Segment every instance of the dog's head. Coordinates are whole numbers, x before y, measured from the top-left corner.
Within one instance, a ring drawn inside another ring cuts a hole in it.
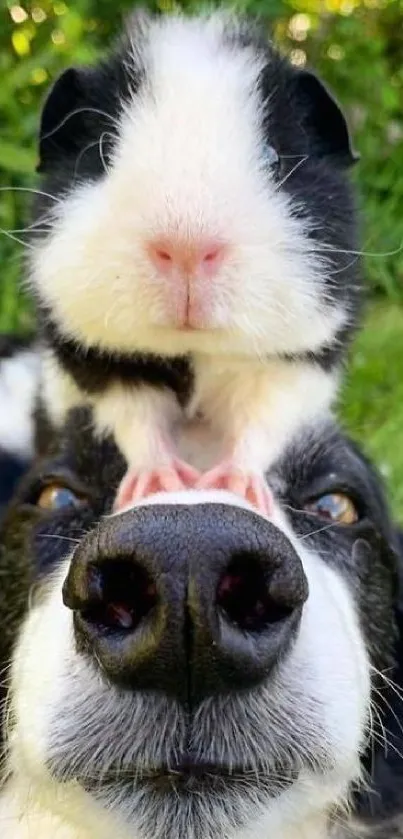
[[[144,839],[252,839],[259,837],[323,837],[344,818],[346,804],[356,813],[346,830],[364,823],[369,804],[383,812],[386,799],[369,794],[369,773],[374,769],[382,780],[388,768],[375,744],[383,734],[387,704],[396,712],[385,684],[395,676],[398,581],[397,546],[377,476],[358,450],[332,426],[304,430],[269,475],[277,499],[271,522],[224,493],[153,497],[142,506],[111,517],[111,503],[125,466],[111,443],[94,441],[87,413],[76,410],[61,437],[27,476],[3,526],[4,568],[26,564],[35,584],[14,655],[8,716],[10,789],[3,810],[37,815],[43,808],[70,826],[71,837],[140,837]],[[8,599],[5,575],[5,601],[10,603],[1,620],[16,620],[15,589]],[[359,788],[364,791],[358,810],[354,796]]]
[[[40,134],[41,187],[32,239],[31,282],[41,309],[67,337],[115,351],[147,350],[170,355],[193,351],[258,355],[313,352],[339,341],[347,334],[356,316],[358,289],[354,209],[345,171],[354,158],[344,114],[320,81],[308,71],[291,66],[255,28],[221,13],[210,16],[137,16],[128,22],[126,34],[108,59],[94,68],[68,69],[55,84],[44,106]]]

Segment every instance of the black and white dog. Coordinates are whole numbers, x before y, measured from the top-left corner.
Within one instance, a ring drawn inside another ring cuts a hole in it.
[[[309,72],[292,66],[249,24],[221,12],[210,16],[136,16],[129,22],[126,33],[110,57],[95,68],[66,71],[52,89],[43,109],[40,133],[41,188],[31,242],[30,281],[40,313],[44,346],[43,397],[55,421],[62,424],[70,407],[90,403],[99,433],[112,432],[129,466],[117,499],[117,510],[157,489],[176,490],[191,486],[231,489],[249,500],[262,512],[271,513],[271,496],[264,475],[302,421],[326,416],[333,406],[346,345],[356,321],[360,295],[356,253],[356,218],[346,170],[355,159],[343,113],[319,80]],[[184,428],[194,437],[208,438],[202,479],[181,437]]]
[[[400,665],[402,658],[399,545],[387,511],[379,479],[359,450],[328,421],[302,427],[269,473],[275,501],[269,521],[228,491],[189,491],[153,496],[125,512],[111,514],[115,489],[126,467],[112,439],[98,440],[86,409],[73,409],[62,433],[52,434],[42,415],[37,417],[38,458],[23,481],[3,523],[0,562],[1,585],[0,652],[6,662],[13,638],[18,637],[8,683],[6,777],[0,801],[2,839],[229,839],[324,839],[333,836],[400,836],[402,800]]]

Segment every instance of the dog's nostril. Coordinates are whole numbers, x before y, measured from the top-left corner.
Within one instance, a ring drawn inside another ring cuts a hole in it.
[[[283,603],[278,602],[270,593],[270,579],[268,581],[258,558],[250,555],[242,555],[233,559],[222,576],[217,587],[216,600],[217,605],[228,621],[246,631],[261,631],[265,626],[276,623],[290,616],[293,609]]]
[[[157,603],[157,591],[155,583],[144,569],[133,562],[121,560],[111,560],[98,565],[93,564],[88,566],[87,573],[87,602],[84,609],[80,610],[83,618],[88,622],[105,628],[129,632],[135,630],[141,622],[151,611]]]

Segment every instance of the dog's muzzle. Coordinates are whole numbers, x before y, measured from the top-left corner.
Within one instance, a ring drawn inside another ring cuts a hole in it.
[[[162,505],[136,508],[101,523],[98,529],[86,537],[75,551],[64,587],[64,602],[74,613],[74,629],[78,648],[90,654],[111,680],[135,691],[159,691],[194,708],[206,697],[252,688],[265,680],[278,660],[286,651],[296,633],[308,591],[308,585],[300,560],[287,538],[272,524],[251,511],[222,504],[203,503],[195,505]]]

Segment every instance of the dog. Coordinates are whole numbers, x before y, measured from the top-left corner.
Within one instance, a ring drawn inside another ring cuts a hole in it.
[[[160,492],[123,512],[113,513],[114,495],[127,466],[112,437],[99,439],[88,408],[73,408],[62,430],[54,431],[39,410],[36,415],[36,458],[18,489],[2,523],[0,571],[2,584],[0,652],[5,664],[13,653],[6,706],[6,760],[0,812],[3,839],[229,839],[321,839],[402,835],[402,540],[391,520],[379,476],[358,448],[329,419],[300,427],[268,474],[274,497],[272,516],[267,520],[242,498],[223,490]]]

